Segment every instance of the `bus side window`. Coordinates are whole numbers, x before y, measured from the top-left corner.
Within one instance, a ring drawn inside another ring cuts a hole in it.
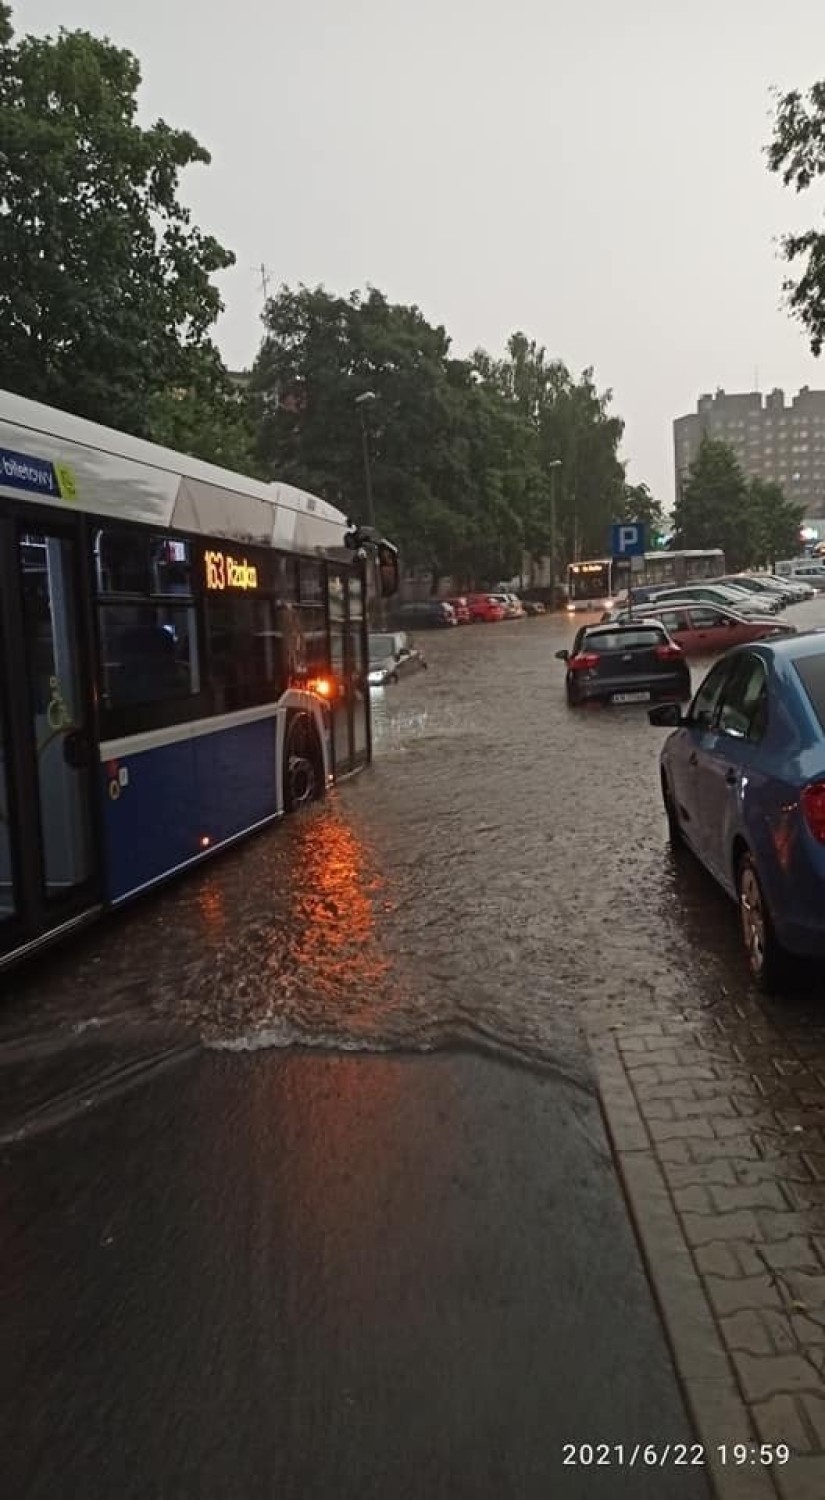
[[[271,600],[263,598],[253,599],[230,597],[208,600],[206,625],[209,657],[209,670],[214,712],[223,713],[273,702],[281,693],[285,685],[280,635],[274,621]]]
[[[104,702],[108,708],[182,698],[199,693],[200,680],[194,607],[112,603],[99,606]]]

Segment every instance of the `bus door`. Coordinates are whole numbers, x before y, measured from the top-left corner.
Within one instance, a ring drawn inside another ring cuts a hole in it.
[[[365,622],[365,581],[362,571],[350,571],[348,582],[348,597],[347,628],[351,669],[350,673],[351,695],[350,707],[353,763],[358,766],[366,763],[371,757],[370,723],[370,706],[368,680],[367,636]]]
[[[69,522],[51,522],[29,509],[25,517],[13,511],[0,523],[0,661],[2,668],[0,723],[0,956],[31,945],[78,921],[99,903],[99,887],[92,814],[93,783],[90,673],[83,625],[80,528]]]
[[[330,647],[330,662],[339,689],[333,712],[333,744],[336,774],[341,775],[365,763],[370,755],[368,673],[365,633],[364,589],[361,571],[330,569],[328,580]]]

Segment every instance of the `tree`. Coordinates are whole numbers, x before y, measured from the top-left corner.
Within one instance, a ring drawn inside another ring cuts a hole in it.
[[[211,457],[226,451],[237,460],[241,430],[238,407],[210,333],[222,306],[212,275],[232,265],[235,258],[213,237],[199,230],[178,198],[179,175],[188,165],[209,163],[209,155],[188,132],[174,129],[161,120],[145,130],[137,122],[138,61],[131,53],[81,31],[61,31],[57,37],[13,39],[8,5],[0,5],[0,319],[3,329],[3,380],[18,392],[144,437],[166,437]]]
[[[752,525],[747,481],[734,453],[727,444],[705,435],[676,502],[674,513],[675,547],[680,548],[722,547],[729,566],[735,569],[749,564],[753,548]]]
[[[666,529],[666,522],[662,503],[653,496],[645,483],[638,484],[625,484],[617,509],[613,516],[613,521],[618,523],[640,521],[646,525],[649,547],[653,548]]]
[[[755,478],[750,481],[748,496],[752,547],[750,563],[773,568],[778,558],[794,556],[799,550],[799,537],[804,515],[804,508],[787,499],[780,485]]]
[[[265,336],[254,366],[250,388],[257,422],[259,456],[267,471],[315,489],[348,513],[364,519],[364,473],[358,396],[370,390],[376,398],[362,409],[367,429],[376,518],[401,544],[406,564],[429,571],[433,588],[445,573],[467,583],[481,576],[496,579],[518,568],[524,529],[522,508],[527,502],[526,430],[509,404],[481,378],[469,362],[452,358],[447,331],[429,324],[417,307],[391,304],[377,288],[340,298],[322,288],[282,287],[265,309]]]
[[[549,519],[552,466],[560,460],[556,483],[556,549],[558,558],[604,553],[613,512],[620,506],[625,484],[624,466],[617,455],[624,428],[621,419],[610,413],[611,391],[597,392],[592,369],[586,369],[576,381],[562,360],[548,358],[546,350],[519,331],[509,339],[506,359],[497,363],[481,350],[473,358],[480,375],[510,402],[533,434],[531,460],[536,478],[531,486],[532,506],[527,530],[529,551],[547,554],[549,547]]]
[[[525,550],[545,557],[550,550],[555,479],[557,556],[569,555],[574,545],[604,551],[608,526],[624,488],[624,469],[616,454],[623,423],[609,412],[610,392],[599,394],[587,369],[578,381],[522,333],[513,334],[503,360],[478,350],[470,361],[453,358],[447,330],[430,325],[417,307],[391,304],[376,288],[342,298],[323,289],[282,287],[266,308],[264,339],[253,369],[251,384],[259,457],[267,472],[317,490],[349,513],[363,519],[364,475],[358,397],[370,390],[375,399],[361,409],[367,424],[376,518],[400,542],[406,564],[429,570],[433,589],[445,574],[463,586],[490,584],[519,572]]]
[[[825,175],[825,81],[812,85],[804,99],[797,90],[777,97],[773,138],[766,150],[771,172],[781,173],[785,187],[793,186],[797,193],[808,191],[816,179]],[[797,280],[787,279],[783,285],[792,314],[800,321],[807,332],[814,356],[821,353],[825,339],[825,231],[811,228],[801,233],[786,235],[782,241],[783,254],[788,263],[803,261],[802,273]]]

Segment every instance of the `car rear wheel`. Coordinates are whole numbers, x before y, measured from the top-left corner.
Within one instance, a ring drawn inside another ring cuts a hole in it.
[[[676,845],[684,843],[684,836],[672,792],[665,774],[662,772],[661,783],[663,803],[668,826],[668,831],[671,844]]]
[[[791,962],[790,957],[778,942],[754,860],[749,852],[744,852],[739,861],[736,881],[741,931],[746,961],[751,978],[761,990],[770,993],[781,987],[789,977]]]

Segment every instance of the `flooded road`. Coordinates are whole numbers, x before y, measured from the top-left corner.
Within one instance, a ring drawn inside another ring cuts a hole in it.
[[[374,694],[375,764],[303,819],[288,821],[139,904],[31,969],[9,978],[1,1026],[7,1036],[44,1026],[96,1024],[113,1016],[185,1025],[213,1045],[241,1048],[301,1045],[339,1049],[431,1049],[468,1039],[542,1059],[575,1072],[585,1028],[619,1023],[629,1011],[669,1012],[687,992],[696,1006],[747,995],[734,911],[690,859],[673,859],[658,793],[657,755],[666,731],[652,730],[642,708],[568,712],[563,700],[563,669],[553,652],[573,634],[567,620],[542,618],[423,636],[431,668]],[[787,614],[800,627],[825,620],[825,605],[815,600]]]
[[[683,1141],[703,1088],[726,1091],[699,1066],[663,1104],[656,1070],[677,1069],[680,1027],[712,1062],[726,1050],[742,1091],[761,1067],[757,1105],[737,1094],[735,1126],[779,1135],[771,1092],[825,1052],[825,1034],[815,993],[771,1004],[750,993],[739,952],[735,912],[691,860],[671,855],[657,788],[661,738],[641,709],[568,713],[555,650],[573,635],[567,620],[539,619],[424,636],[430,669],[375,695],[375,765],[305,816],[268,831],[7,980],[0,1029],[3,1176],[9,1393],[2,1436],[11,1495],[133,1500],[258,1500],[407,1500],[619,1496],[705,1500],[704,1471],[561,1468],[561,1444],[688,1442],[693,1436],[605,1138],[589,1040],[615,1032],[644,1053],[637,1081],[679,1172],[694,1172]],[[788,613],[797,625],[822,622],[816,602]],[[799,1240],[815,1188],[791,1216]],[[787,1134],[782,1125],[775,1171],[787,1170]]]

